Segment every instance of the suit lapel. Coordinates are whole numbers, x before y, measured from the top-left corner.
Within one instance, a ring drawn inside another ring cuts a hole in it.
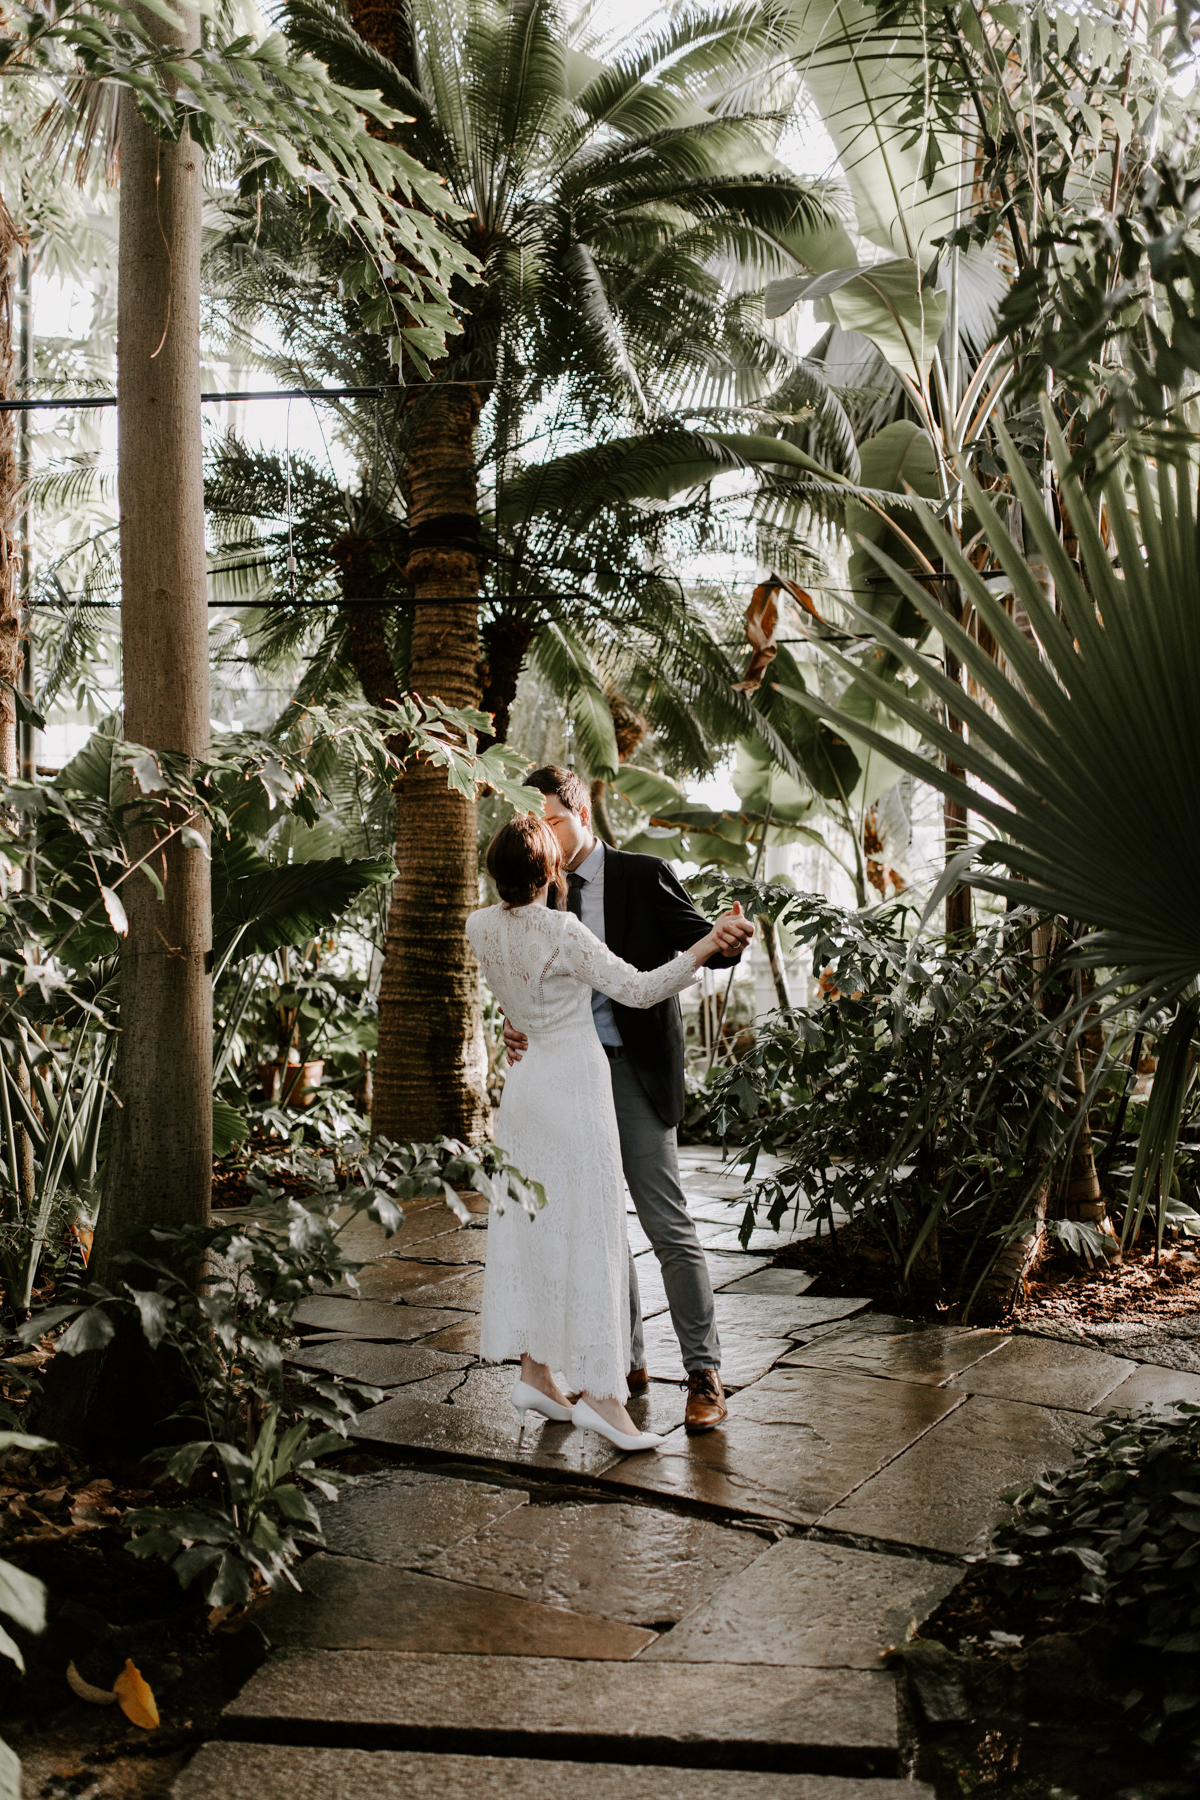
[[[621,956],[624,951],[628,894],[628,859],[610,848],[606,848],[604,862],[604,911],[605,937],[608,947]]]

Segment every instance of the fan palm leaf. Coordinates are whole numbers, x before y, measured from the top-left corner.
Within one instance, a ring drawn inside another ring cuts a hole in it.
[[[1082,961],[1112,970],[1148,1004],[1172,1004],[1200,976],[1200,779],[1193,702],[1200,676],[1200,565],[1194,464],[1162,460],[1153,472],[1137,457],[1111,467],[1099,485],[1118,556],[1111,557],[1097,524],[1096,503],[1072,473],[1068,447],[1047,419],[1063,500],[1081,544],[1083,569],[1070,561],[1038,491],[1007,436],[1000,432],[1010,477],[1026,524],[1053,574],[1059,612],[1050,604],[987,495],[967,475],[964,487],[996,560],[1028,614],[1038,642],[1032,644],[993,591],[928,511],[926,533],[940,545],[943,564],[1000,648],[1002,665],[877,545],[863,545],[963,664],[988,703],[970,697],[906,639],[859,611],[864,627],[966,724],[962,740],[910,698],[825,645],[823,650],[973,779],[971,786],[810,695],[802,703],[986,819],[998,832],[979,856],[1008,873],[968,873],[978,885],[1080,922],[1089,930],[1077,949]]]

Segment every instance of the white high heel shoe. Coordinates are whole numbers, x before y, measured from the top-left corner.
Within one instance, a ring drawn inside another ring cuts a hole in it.
[[[519,1417],[520,1431],[518,1442],[523,1438],[526,1412],[532,1410],[555,1422],[571,1422],[573,1417],[572,1408],[558,1403],[528,1383],[518,1378],[512,1393],[512,1403]]]
[[[594,1431],[602,1435],[620,1450],[626,1453],[655,1449],[662,1441],[662,1435],[650,1432],[638,1433],[631,1435],[623,1432],[608,1423],[582,1398],[575,1404],[571,1417],[576,1428]]]

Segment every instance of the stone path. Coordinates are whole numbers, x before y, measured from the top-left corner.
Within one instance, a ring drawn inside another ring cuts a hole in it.
[[[1068,1458],[1099,1412],[1182,1398],[1190,1377],[1083,1345],[958,1328],[925,1328],[870,1312],[865,1301],[814,1298],[804,1272],[770,1268],[761,1232],[743,1253],[735,1241],[744,1191],[712,1150],[683,1151],[684,1180],[712,1265],[731,1401],[726,1428],[695,1440],[682,1432],[682,1374],[656,1261],[631,1218],[645,1305],[651,1394],[630,1404],[637,1422],[667,1434],[660,1453],[621,1458],[602,1438],[546,1422],[518,1444],[509,1368],[484,1368],[477,1359],[486,1214],[465,1229],[438,1203],[413,1207],[396,1239],[356,1220],[353,1253],[372,1258],[355,1296],[318,1299],[300,1310],[298,1363],[378,1385],[386,1397],[358,1417],[357,1438],[389,1463],[323,1512],[328,1547],[303,1565],[303,1591],[272,1596],[255,1613],[273,1652],[225,1714],[225,1739],[204,1746],[177,1782],[176,1800],[449,1800],[469,1791],[488,1800],[693,1800],[696,1768],[718,1769],[721,1800],[921,1800],[931,1791],[904,1778],[909,1748],[894,1681],[878,1653],[936,1610],[1002,1513],[1001,1492]]]

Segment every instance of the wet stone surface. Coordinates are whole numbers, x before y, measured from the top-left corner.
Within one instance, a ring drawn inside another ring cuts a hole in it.
[[[968,1399],[925,1437],[822,1519],[822,1524],[832,1530],[925,1547],[961,1556],[982,1550],[993,1527],[1009,1512],[998,1496],[1048,1470],[1065,1468],[1093,1422],[1076,1414],[982,1397]],[[951,1390],[923,1390],[948,1400]]]
[[[564,1503],[515,1509],[481,1533],[461,1541],[429,1565],[430,1572],[548,1604],[660,1629],[665,1622],[678,1620],[730,1575],[761,1557],[770,1541],[752,1532],[724,1527],[709,1521],[633,1505]]]
[[[464,1480],[420,1470],[396,1470],[367,1475],[343,1492],[337,1502],[321,1505],[321,1518],[328,1551],[401,1567],[425,1567],[462,1539],[493,1526],[507,1515],[528,1505],[528,1495],[520,1488],[501,1488],[485,1482]]]
[[[467,1793],[481,1800],[696,1800],[696,1771],[666,1767],[503,1757],[308,1748],[238,1743],[205,1745],[172,1789],[173,1800],[461,1800]],[[933,1790],[922,1783],[722,1769],[719,1800],[933,1800]]]
[[[357,1275],[358,1295],[344,1282],[333,1290],[334,1295],[388,1302],[410,1298],[420,1291],[427,1290],[432,1294],[433,1286],[446,1282],[457,1283],[462,1277],[461,1266],[413,1261],[385,1255],[377,1260],[366,1264]],[[439,1301],[430,1298],[425,1303],[437,1305]]]
[[[557,1473],[576,1472],[595,1475],[620,1458],[611,1445],[595,1433],[575,1431],[570,1425],[539,1421],[530,1413],[522,1446],[518,1448],[518,1423],[515,1411],[491,1404],[473,1405],[456,1395],[453,1405],[418,1396],[410,1387],[376,1407],[359,1414],[353,1430],[356,1439],[411,1448],[448,1457],[497,1462],[513,1468],[544,1467]]]
[[[715,1295],[715,1313],[721,1345],[722,1375],[727,1387],[743,1387],[757,1380],[792,1349],[791,1336],[808,1332],[817,1325],[836,1322],[868,1307],[867,1300],[832,1298],[818,1301],[806,1295],[731,1293],[726,1289]],[[661,1379],[683,1379],[684,1371],[678,1343],[668,1315],[662,1314],[649,1321],[645,1334],[647,1365],[652,1376]]]
[[[454,1324],[431,1334],[427,1341],[430,1348],[454,1354],[464,1354],[473,1358],[478,1358],[480,1347],[480,1315],[458,1313]]]
[[[369,1724],[444,1736],[446,1750],[499,1733],[529,1736],[548,1749],[555,1739],[584,1740],[602,1754],[605,1743],[620,1744],[627,1755],[643,1738],[660,1746],[740,1746],[792,1750],[800,1746],[871,1751],[880,1773],[894,1774],[898,1734],[894,1678],[887,1674],[769,1667],[606,1661],[354,1652],[307,1651],[273,1655],[225,1712],[244,1729],[257,1720]]]
[[[653,1634],[632,1626],[588,1616],[366,1560],[318,1553],[301,1565],[302,1592],[284,1588],[256,1605],[253,1616],[273,1646],[355,1651],[388,1651],[625,1660],[653,1641]]]
[[[936,1386],[966,1372],[960,1385],[971,1388],[976,1364],[1009,1341],[1003,1333],[934,1327],[891,1334],[876,1332],[860,1334],[851,1329],[830,1338],[816,1340],[785,1358],[784,1366],[841,1370]]]
[[[1014,1337],[994,1354],[967,1370],[953,1385],[972,1393],[1056,1408],[1087,1411],[1108,1395],[1137,1367],[1134,1363],[1082,1345],[1050,1344],[1038,1337]]]
[[[360,1301],[338,1298],[318,1298],[306,1302],[297,1309],[294,1317],[295,1325],[323,1330],[339,1330],[356,1337],[401,1342],[423,1337],[437,1330],[461,1322],[461,1315],[437,1309],[411,1307],[377,1301]]]
[[[804,1293],[817,1280],[814,1275],[799,1269],[773,1268],[767,1265],[723,1285],[722,1291],[734,1295],[779,1295],[795,1297]],[[721,1285],[714,1280],[714,1285]]]
[[[359,1381],[381,1388],[395,1387],[446,1375],[453,1378],[470,1363],[466,1355],[452,1355],[427,1349],[423,1344],[397,1344],[355,1339],[343,1340],[316,1345],[287,1359],[304,1368],[323,1370],[347,1380]]]
[[[904,1640],[911,1617],[922,1622],[961,1579],[961,1569],[913,1558],[882,1555],[809,1539],[785,1539],[723,1584],[679,1624],[644,1653],[647,1658],[664,1661],[787,1664],[821,1667],[878,1668],[881,1648]]]
[[[474,1312],[478,1312],[482,1306],[484,1272],[481,1268],[464,1275],[433,1283],[405,1294],[403,1303]]]
[[[1200,1406],[1200,1375],[1193,1375],[1174,1369],[1147,1364],[1140,1366],[1091,1409],[1096,1413],[1104,1414],[1110,1411],[1131,1412],[1147,1407],[1162,1410],[1182,1402]]]
[[[407,1223],[400,1233],[388,1243],[391,1253],[399,1258],[448,1264],[482,1264],[486,1259],[486,1229],[477,1224],[467,1227],[442,1228],[439,1232],[406,1238]]]
[[[675,1432],[653,1457],[636,1457],[605,1473],[605,1485],[678,1496],[736,1512],[809,1524],[962,1403],[960,1396],[917,1384],[883,1383],[872,1378],[818,1371],[779,1370],[733,1397],[724,1428],[692,1439]]]

